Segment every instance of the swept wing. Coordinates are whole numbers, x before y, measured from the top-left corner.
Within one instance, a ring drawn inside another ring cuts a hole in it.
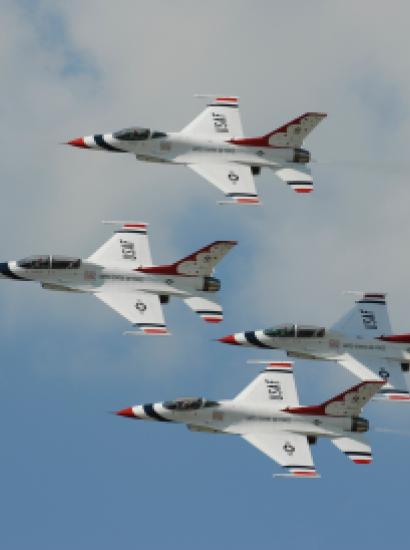
[[[277,362],[251,361],[258,364],[266,364],[266,368],[247,386],[235,397],[235,401],[246,402],[260,404],[269,403],[273,407],[279,409],[286,407],[298,406],[299,402],[293,372],[293,363],[288,361]]]
[[[239,102],[237,97],[215,97],[200,114],[181,131],[181,133],[199,136],[207,136],[224,141],[233,137],[243,137],[242,125],[239,112]]]
[[[143,292],[127,291],[115,291],[111,290],[103,290],[94,295],[128,320],[144,334],[159,334],[157,335],[167,334],[167,328],[165,324],[159,297],[156,295]]]
[[[241,204],[259,204],[260,202],[256,189],[254,179],[250,167],[232,163],[212,164],[204,164],[190,164],[189,167],[197,173],[215,186],[224,193],[229,200],[229,202]]]
[[[130,268],[136,268],[142,265],[152,265],[151,255],[147,233],[147,224],[142,222],[122,222],[121,228],[115,231],[113,236],[88,258],[88,261],[106,266],[117,266],[125,269]],[[119,222],[104,222],[114,224]]]
[[[241,435],[245,440],[272,459],[288,471],[284,474],[276,474],[277,476],[298,477],[318,477],[313,461],[309,444],[306,436],[288,432],[277,432],[272,434],[264,433],[252,433]]]

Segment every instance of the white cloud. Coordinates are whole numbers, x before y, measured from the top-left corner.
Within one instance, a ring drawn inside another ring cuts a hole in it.
[[[407,165],[392,168],[396,159],[406,160],[409,134],[409,72],[403,67],[406,47],[408,5],[397,1],[393,18],[389,6],[375,8],[371,2],[312,2],[307,6],[259,1],[251,11],[247,2],[226,3],[152,2],[148,4],[124,0],[120,6],[109,2],[74,2],[7,3],[2,12],[2,153],[1,175],[3,198],[0,208],[4,236],[2,248],[3,259],[46,251],[87,255],[109,235],[99,221],[105,218],[136,218],[149,222],[154,259],[166,262],[218,237],[237,238],[241,243],[218,270],[223,276],[226,326],[241,329],[294,319],[329,324],[351,305],[341,293],[343,289],[386,290],[391,297],[394,327],[405,330],[408,317],[407,267]],[[310,197],[298,197],[266,171],[257,181],[264,205],[261,209],[217,208],[218,193],[189,170],[138,163],[128,157],[73,150],[58,144],[74,136],[138,123],[166,130],[182,128],[203,106],[191,96],[194,92],[238,93],[242,99],[242,115],[245,132],[254,136],[307,109],[324,110],[330,114],[309,140],[314,158],[339,162],[313,165],[317,191]],[[3,291],[4,308],[16,321],[46,300],[55,319],[66,306],[61,298],[46,298],[38,287],[29,292]],[[120,329],[112,314],[87,304],[96,325]],[[179,321],[182,309],[173,308],[173,331],[198,331],[197,325]],[[76,307],[65,310],[64,323],[74,322]],[[173,361],[182,351],[171,343]]]

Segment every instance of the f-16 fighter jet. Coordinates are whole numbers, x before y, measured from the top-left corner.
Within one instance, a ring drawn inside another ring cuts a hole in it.
[[[376,377],[384,379],[387,384],[377,393],[376,398],[392,401],[409,401],[410,334],[392,334],[386,303],[385,294],[365,293],[348,313],[330,329],[309,325],[287,324],[261,330],[238,333],[219,338],[220,342],[241,346],[255,346],[260,348],[285,350],[288,356],[312,360],[335,361],[362,380],[368,380]]]
[[[139,330],[127,334],[169,335],[164,319],[161,304],[167,303],[171,297],[179,297],[204,320],[211,323],[220,322],[223,317],[222,308],[213,298],[215,292],[219,291],[221,285],[219,280],[212,276],[214,267],[236,243],[235,241],[216,241],[172,264],[155,266],[152,262],[147,233],[147,224],[130,222],[105,222],[122,225],[107,242],[86,259],[75,258],[53,255],[31,256],[20,260],[0,264],[0,277],[19,280],[40,282],[42,287],[50,290],[84,292],[90,292],[127,319]]]
[[[326,115],[322,113],[306,113],[270,132],[258,137],[248,138],[244,137],[239,113],[237,97],[212,97],[212,100],[201,114],[179,132],[154,131],[147,128],[133,127],[110,133],[89,135],[71,140],[68,144],[80,148],[104,151],[133,153],[138,160],[177,164],[188,166],[223,192],[229,200],[220,203],[259,204],[259,198],[255,187],[254,176],[259,174],[262,168],[270,168],[283,181],[300,194],[313,191],[313,182],[308,165],[311,157],[309,151],[302,148],[303,142],[308,135]]]
[[[384,384],[384,380],[365,381],[319,405],[313,406],[300,406],[293,374],[293,365],[289,362],[267,362],[266,368],[246,387],[233,400],[211,401],[201,398],[184,398],[152,404],[138,405],[118,411],[118,415],[135,419],[185,423],[191,431],[237,434],[286,469],[285,477],[319,477],[315,469],[309,445],[316,442],[317,437],[326,437],[349,458],[357,464],[369,464],[372,460],[371,448],[361,433],[369,430],[369,421],[359,416],[363,407],[380,388]]]

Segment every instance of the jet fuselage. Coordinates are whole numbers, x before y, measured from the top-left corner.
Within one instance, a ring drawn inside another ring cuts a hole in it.
[[[171,275],[151,274],[142,272],[137,269],[125,269],[100,265],[84,260],[78,260],[79,267],[62,269],[42,268],[28,268],[20,267],[16,261],[12,261],[0,264],[0,277],[28,281],[35,281],[41,283],[44,288],[51,290],[88,292],[96,293],[103,288],[131,288],[137,291],[141,290],[155,294],[167,296],[187,296],[193,291],[211,291],[209,283],[210,278],[216,284],[210,286],[215,290],[219,285],[219,281],[213,278],[177,275]]]
[[[356,417],[344,417],[292,413],[273,408],[272,404],[262,405],[241,403],[230,400],[217,402],[204,400],[200,398],[181,398],[174,401],[140,405],[121,410],[117,414],[137,419],[174,422],[186,424],[190,430],[241,435],[256,431],[268,433],[286,431],[314,437],[325,437],[332,438],[339,437],[359,431],[363,432],[368,430],[368,420]],[[183,402],[188,402],[185,410],[173,409],[169,407],[184,407]]]
[[[323,337],[304,337],[292,336],[288,337],[268,336],[264,330],[237,333],[219,340],[223,342],[252,347],[286,350],[289,356],[317,360],[335,361],[342,358],[346,354],[352,354],[356,357],[382,358],[397,361],[410,361],[410,343],[391,342],[376,338],[371,339],[351,338],[337,332],[327,331]]]
[[[237,145],[235,139],[226,141],[207,138],[195,137],[181,133],[167,133],[157,132],[161,137],[135,141],[119,139],[112,133],[101,135],[93,135],[73,140],[71,144],[84,148],[102,151],[125,152],[134,154],[138,160],[153,162],[162,162],[186,165],[200,163],[210,163],[214,164],[232,162],[249,166],[262,167],[277,166],[287,162],[292,163],[307,164],[310,160],[310,153],[304,149],[288,147]]]

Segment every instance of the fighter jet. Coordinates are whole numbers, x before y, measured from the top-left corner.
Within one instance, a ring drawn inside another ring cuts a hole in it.
[[[302,148],[304,140],[326,115],[322,113],[308,112],[262,136],[249,138],[244,137],[239,111],[238,97],[223,97],[205,96],[213,98],[203,112],[179,132],[170,132],[156,131],[146,128],[132,127],[110,133],[89,135],[71,140],[68,144],[79,148],[110,152],[134,154],[138,160],[184,165],[189,167],[222,191],[228,199],[219,204],[258,204],[260,201],[255,187],[254,176],[259,175],[262,168],[271,168],[278,177],[298,193],[310,193],[313,189],[313,182],[308,165],[311,158],[309,151]]]
[[[284,324],[261,330],[238,333],[219,338],[220,342],[241,346],[254,346],[266,349],[280,349],[286,351],[288,356],[311,360],[334,361],[362,380],[381,378],[387,383],[374,398],[392,401],[410,401],[409,387],[410,349],[410,334],[392,334],[386,303],[385,293],[365,293],[355,304],[353,308],[330,329],[318,326],[293,324]]]
[[[116,414],[134,419],[184,423],[190,430],[200,432],[223,433],[239,435],[284,468],[286,473],[276,475],[296,478],[319,477],[313,462],[310,446],[319,437],[326,437],[351,460],[358,464],[368,464],[372,462],[371,448],[361,433],[368,431],[369,421],[359,416],[363,407],[379,389],[384,384],[384,380],[365,381],[330,399],[319,405],[313,406],[300,406],[293,374],[293,364],[289,362],[258,362],[267,364],[266,368],[232,400],[215,401],[197,397],[189,397],[152,404],[138,405],[120,410]]]
[[[107,242],[86,259],[54,255],[40,255],[27,257],[23,259],[0,264],[0,277],[23,281],[36,281],[41,283],[42,288],[49,290],[91,293],[131,322],[139,330],[127,334],[165,335],[169,333],[165,324],[161,304],[165,304],[173,297],[179,297],[206,322],[217,323],[223,319],[222,307],[214,300],[214,293],[220,289],[220,280],[212,276],[214,267],[236,243],[236,241],[216,241],[174,263],[166,265],[153,265],[150,250],[147,233],[147,224],[139,222],[104,222],[122,225]]]

